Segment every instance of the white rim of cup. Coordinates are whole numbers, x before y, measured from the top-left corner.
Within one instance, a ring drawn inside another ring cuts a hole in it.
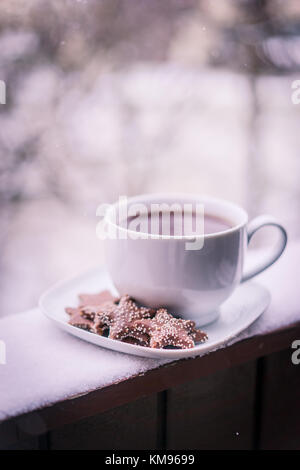
[[[213,238],[227,235],[228,234],[239,230],[248,223],[248,213],[241,207],[239,205],[227,200],[198,194],[182,193],[146,193],[144,194],[127,198],[126,204],[134,203],[133,202],[146,204],[163,200],[169,200],[174,203],[179,199],[188,202],[194,201],[200,203],[210,202],[223,205],[241,213],[241,217],[243,221],[237,224],[232,227],[222,231],[213,233],[196,235],[170,235],[154,234],[147,232],[139,232],[125,228],[113,222],[109,219],[109,215],[114,208],[119,207],[124,203],[117,201],[111,205],[106,212],[104,218],[104,222],[116,228],[121,232],[131,234],[133,234],[135,238],[146,238],[165,240],[186,240],[208,238]]]

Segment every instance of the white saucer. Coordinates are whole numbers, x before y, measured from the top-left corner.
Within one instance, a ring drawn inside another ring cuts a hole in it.
[[[58,283],[44,293],[40,298],[39,305],[43,313],[60,328],[84,340],[102,347],[125,353],[151,358],[161,358],[177,359],[199,355],[214,349],[226,342],[233,337],[237,335],[255,321],[266,309],[270,301],[270,294],[266,288],[254,282],[247,282],[239,286],[232,295],[220,308],[220,317],[214,322],[202,328],[208,335],[208,340],[204,343],[196,345],[194,348],[178,350],[174,349],[154,349],[133,345],[110,339],[83,330],[67,324],[69,317],[64,310],[66,306],[78,306],[78,293],[95,293],[108,289],[117,294],[107,274],[102,267],[77,277]]]

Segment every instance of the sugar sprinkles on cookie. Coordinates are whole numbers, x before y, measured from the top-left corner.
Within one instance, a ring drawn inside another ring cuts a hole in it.
[[[124,295],[119,298],[114,297],[109,291],[103,291],[98,294],[79,294],[79,307],[69,307],[65,308],[66,313],[70,316],[69,324],[75,327],[83,329],[95,334],[106,336],[111,339],[124,342],[135,345],[158,349],[170,348],[183,349],[190,349],[194,347],[196,342],[205,342],[208,338],[206,334],[201,330],[196,328],[195,323],[191,320],[186,320],[174,317],[167,309],[163,308],[155,309],[139,305],[135,300],[128,295]]]

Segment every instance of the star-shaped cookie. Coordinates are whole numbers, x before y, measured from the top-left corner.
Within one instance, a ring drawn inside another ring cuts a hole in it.
[[[130,324],[134,321],[140,319],[148,319],[155,315],[155,310],[151,308],[139,307],[134,300],[127,295],[123,295],[120,299],[117,305],[116,304],[104,306],[100,311],[96,313],[95,320],[95,326],[96,330],[103,328],[103,324],[109,324],[110,328],[109,333],[109,338],[113,339],[122,340],[129,338],[145,345],[149,343],[149,337],[139,332],[131,331]]]
[[[158,310],[154,318],[150,319],[138,319],[132,322],[127,328],[134,334],[141,334],[149,336],[149,346],[152,348],[162,348],[171,346],[183,349],[188,349],[194,347],[196,342],[203,342],[207,340],[207,335],[203,332],[195,327],[195,323],[190,320],[185,320],[174,317],[163,308]],[[122,335],[122,331],[118,334]]]

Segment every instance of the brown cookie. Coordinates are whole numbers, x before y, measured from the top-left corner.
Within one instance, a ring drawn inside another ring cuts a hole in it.
[[[95,324],[101,327],[103,320],[106,321],[109,317],[110,325],[110,329],[109,338],[113,339],[122,340],[128,337],[134,337],[137,341],[148,342],[148,337],[144,335],[140,335],[139,332],[131,332],[129,326],[134,320],[151,318],[155,313],[154,309],[143,307],[139,307],[134,300],[127,295],[121,297],[119,303],[116,305],[110,306],[106,309],[104,309],[101,315],[97,315],[96,318]]]
[[[150,348],[162,348],[170,346],[183,349],[189,349],[195,347],[195,341],[200,342],[206,341],[207,335],[203,332],[195,328],[195,323],[190,320],[185,320],[176,318],[169,314],[166,309],[159,309],[153,319],[139,319],[134,321],[126,327],[131,335],[148,335],[150,338]]]
[[[71,317],[69,321],[69,324],[78,328],[92,332],[95,332],[94,323],[94,322],[83,317],[82,317],[81,313],[80,308],[76,308],[78,309],[72,309],[72,312]]]
[[[65,310],[66,313],[71,316],[76,314],[81,311],[80,310],[80,309],[76,307],[77,308],[70,307],[66,307]]]
[[[156,348],[172,347],[186,349],[194,347],[196,342],[203,342],[207,340],[207,335],[202,331],[196,328],[193,321],[176,318],[165,309],[162,308],[156,311],[154,309],[140,306],[128,295],[124,295],[120,299],[116,299],[109,291],[104,291],[97,294],[81,294],[79,297],[81,305],[77,308],[66,308],[66,312],[70,315],[69,323],[74,326],[102,335],[109,333],[109,338],[125,342],[131,344]]]
[[[101,328],[96,329],[95,326],[95,321],[94,323],[96,313],[102,309],[100,308],[109,305],[113,305],[117,300],[110,292],[106,290],[101,292],[97,294],[82,294],[79,296],[80,304],[79,308],[72,308],[68,307],[64,310],[71,316],[69,323],[74,326],[103,335],[108,329],[109,325],[105,325]],[[86,302],[90,302],[87,306]]]
[[[102,303],[95,305],[89,305],[82,306],[80,307],[81,313],[82,316],[90,320],[95,320],[96,316],[101,316],[102,312],[109,310],[107,309],[112,309],[115,305],[115,303],[111,301],[106,301]]]
[[[112,293],[107,290],[106,290],[99,293],[93,294],[80,294],[79,297],[79,306],[98,306],[102,304],[107,301],[116,302],[119,300],[111,294]]]
[[[96,311],[99,311],[100,307],[106,305],[106,304],[110,305],[113,303],[117,303],[118,299],[112,296],[112,294],[107,290],[101,292],[97,294],[80,294],[79,297],[80,302],[79,303],[80,312],[83,317],[89,320],[94,320]],[[65,310],[69,315],[71,315],[78,312],[78,308],[67,307]]]
[[[146,341],[142,341],[141,339],[133,338],[135,337],[128,336],[123,339],[122,342],[126,342],[124,343],[135,345],[147,347],[149,346],[149,338],[148,335]]]

